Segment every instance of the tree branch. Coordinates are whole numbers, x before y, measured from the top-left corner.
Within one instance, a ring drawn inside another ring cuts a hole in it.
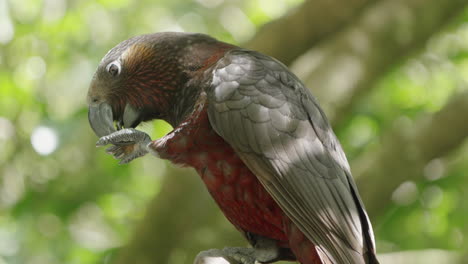
[[[351,111],[354,102],[371,89],[375,81],[393,65],[419,49],[428,39],[435,32],[444,25],[468,3],[466,0],[453,0],[449,1],[431,0],[382,0],[367,8],[357,20],[351,24],[342,32],[314,47],[297,61],[292,68],[313,92],[318,98],[328,116],[334,125],[339,124]]]
[[[327,36],[337,31],[356,17],[364,7],[371,3],[375,2],[375,0],[349,0],[345,1],[339,0],[307,0],[302,5],[297,8],[292,10],[284,16],[278,19],[264,25],[249,42],[242,46],[256,50],[274,57],[286,64],[289,64],[299,56],[305,52],[311,47]]]
[[[403,182],[417,179],[422,177],[425,166],[433,159],[445,155],[458,146],[468,137],[468,115],[460,113],[468,113],[468,91],[454,97],[437,113],[425,115],[413,122],[408,119],[402,119],[395,121],[394,127],[383,138],[381,144],[374,149],[370,150],[356,161],[352,163],[353,173],[371,219],[376,219],[381,216],[391,201],[391,196],[394,190]]]

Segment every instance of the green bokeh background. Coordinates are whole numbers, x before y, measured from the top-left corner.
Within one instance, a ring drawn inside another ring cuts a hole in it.
[[[121,41],[135,35],[159,31],[185,31],[206,33],[226,42],[240,44],[252,37],[261,25],[282,15],[289,9],[301,4],[302,0],[200,0],[194,1],[172,0],[98,0],[0,0],[0,264],[111,263],[113,255],[128,241],[137,222],[144,217],[145,207],[151,198],[158,194],[168,164],[153,157],[145,157],[123,166],[94,146],[96,139],[87,122],[86,93],[92,75],[100,60],[109,49]],[[353,111],[352,115],[336,131],[350,160],[357,159],[368,150],[379,146],[383,134],[397,124],[410,123],[422,115],[436,112],[456,93],[467,89],[468,73],[468,10],[437,33],[417,52],[395,66],[376,83],[374,88]],[[420,181],[404,183],[401,193],[386,210],[386,215],[374,224],[380,252],[386,252],[435,248],[463,253],[467,250],[468,224],[468,145],[466,141],[455,150],[429,163]],[[167,124],[157,121],[140,127],[154,138],[161,137],[171,129]],[[200,233],[216,236],[216,230],[206,230]]]

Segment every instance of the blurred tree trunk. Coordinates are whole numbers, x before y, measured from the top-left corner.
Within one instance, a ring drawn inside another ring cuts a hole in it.
[[[309,0],[284,17],[265,25],[259,32],[246,46],[273,56],[288,64],[307,50],[315,45],[295,66],[296,71],[317,96],[336,123],[346,118],[345,113],[349,111],[360,96],[369,90],[377,79],[396,62],[423,45],[430,35],[447,22],[468,1],[454,0],[447,1],[431,0],[383,0],[379,1],[363,0],[342,1],[334,0]],[[178,263],[191,263],[197,252],[203,249],[242,244],[241,236],[223,218],[204,188],[200,179],[192,171],[175,169],[169,169],[160,192],[148,206],[147,214],[137,228],[133,238],[127,246],[121,250],[114,263],[121,264],[171,263],[174,258],[178,259]],[[390,160],[377,160],[375,166],[358,171],[361,193],[372,215],[379,215],[379,210],[374,195],[373,188],[380,188],[389,199],[392,190],[408,176],[404,174],[388,183],[378,181],[388,174],[380,174],[379,168],[403,170],[405,163],[399,163],[400,153],[390,152],[382,150],[380,156]],[[204,232],[195,233],[205,228],[219,232],[210,241],[202,243]],[[433,155],[426,156],[421,164],[442,153],[441,149],[432,149]],[[178,250],[194,255],[174,257],[174,253]],[[420,121],[417,126],[419,131],[423,133],[424,123]],[[433,116],[438,120],[444,116],[443,111]],[[424,140],[412,137],[422,147]],[[461,108],[460,103],[452,103],[447,105],[451,110],[453,104]],[[444,140],[443,134],[437,134],[437,140]],[[398,138],[398,131],[388,136]],[[456,142],[463,140],[459,134]],[[431,135],[425,135],[425,140],[429,140]]]
[[[317,97],[332,123],[335,127],[349,116],[350,111],[359,98],[370,90],[378,79],[396,63],[421,49],[428,39],[461,11],[468,1],[464,0],[451,0],[447,1],[433,0],[384,0],[367,7],[356,20],[349,24],[344,30],[313,47],[304,55],[299,58],[292,67],[293,71],[301,78]]]
[[[330,35],[337,32],[350,23],[371,3],[377,0],[307,0],[299,7],[292,10],[284,16],[263,26],[252,39],[243,46],[247,48],[260,51],[275,58],[288,65],[313,46]]]
[[[391,202],[391,196],[394,190],[402,183],[406,181],[416,180],[424,175],[424,169],[432,159],[441,157],[460,146],[468,136],[468,92],[464,92],[451,100],[437,113],[424,115],[414,122],[408,119],[400,119],[395,121],[393,128],[383,137],[382,142],[377,149],[373,149],[362,155],[359,159],[352,163],[353,173],[371,219],[375,220],[381,217]]]

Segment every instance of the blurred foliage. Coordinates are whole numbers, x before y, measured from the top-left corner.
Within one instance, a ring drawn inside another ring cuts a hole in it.
[[[88,126],[85,97],[88,84],[99,61],[109,49],[119,42],[134,35],[159,31],[187,31],[207,33],[227,42],[240,43],[252,36],[260,25],[283,14],[289,7],[297,5],[302,0],[198,0],[194,1],[172,0],[42,0],[0,0],[0,262],[9,264],[102,263],[129,238],[135,222],[143,216],[145,206],[150,198],[157,194],[166,165],[164,161],[149,157],[137,160],[126,166],[121,166],[101,149],[94,148],[96,138]],[[351,160],[375,145],[379,145],[379,138],[390,127],[415,120],[424,112],[430,113],[439,110],[451,96],[465,87],[468,77],[468,11],[442,32],[434,36],[421,53],[398,65],[379,82],[378,87],[358,104],[350,120],[337,132]],[[449,156],[436,159],[427,164],[424,179],[419,182],[407,182],[398,189],[402,194],[396,198],[385,219],[379,219],[375,227],[379,247],[384,251],[431,248],[466,250],[468,208],[466,203],[468,192],[468,143]],[[141,128],[156,137],[164,135],[171,127],[160,121],[145,125]]]
[[[411,127],[415,120],[424,118],[428,115],[439,111],[451,98],[468,89],[468,8],[458,17],[454,18],[450,25],[434,35],[429,42],[424,44],[420,52],[397,65],[376,84],[376,88],[358,102],[350,118],[337,133],[343,144],[348,157],[351,161],[363,153],[372,149],[379,148],[382,136],[386,136],[386,131],[396,127],[400,128]],[[386,210],[386,216],[382,219],[373,219],[379,251],[384,252],[430,248],[439,248],[459,251],[465,254],[468,249],[468,210],[465,202],[468,198],[468,143],[465,139],[465,144],[461,145],[458,150],[432,160],[424,167],[423,176],[418,182],[409,181],[402,183],[394,192],[392,198],[394,204]],[[457,113],[463,115],[468,113]]]

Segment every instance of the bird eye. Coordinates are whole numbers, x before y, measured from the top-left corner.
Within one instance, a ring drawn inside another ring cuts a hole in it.
[[[121,69],[120,64],[118,61],[114,61],[114,62],[109,63],[107,67],[107,71],[114,77],[120,74]]]

